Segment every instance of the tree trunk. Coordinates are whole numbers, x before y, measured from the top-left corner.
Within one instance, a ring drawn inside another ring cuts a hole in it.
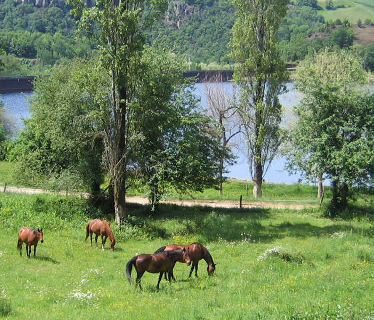
[[[322,176],[320,176],[318,182],[318,198],[321,199],[324,197],[324,189]]]
[[[220,160],[219,177],[219,191],[221,197],[223,194],[223,164],[224,160],[222,157]]]
[[[118,225],[121,225],[124,221],[126,217],[126,211],[125,204],[126,206],[125,193],[125,185],[122,178],[120,177],[116,178],[118,179],[114,179],[113,183],[114,203],[115,216],[115,220]]]
[[[256,198],[262,197],[262,184],[263,178],[262,180],[263,173],[263,169],[261,163],[256,162],[256,160],[255,159],[254,166],[254,177],[253,181],[254,185],[253,190],[253,196]]]

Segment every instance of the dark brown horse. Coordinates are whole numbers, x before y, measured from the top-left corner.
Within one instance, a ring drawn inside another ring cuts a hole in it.
[[[204,259],[208,265],[207,269],[208,275],[212,275],[214,273],[216,264],[215,264],[211,255],[205,247],[199,243],[196,242],[189,245],[184,245],[172,244],[162,247],[155,251],[155,253],[166,252],[170,250],[180,250],[185,249],[187,250],[192,262],[192,265],[189,276],[190,278],[194,269],[195,269],[195,276],[197,277],[198,266],[199,260]],[[171,273],[172,278],[175,280],[174,276]]]
[[[140,289],[142,289],[141,284],[141,279],[145,271],[152,273],[160,273],[158,281],[156,288],[159,289],[159,284],[161,280],[164,273],[169,275],[169,281],[170,283],[172,274],[176,261],[186,262],[188,266],[191,262],[191,261],[187,251],[185,249],[181,250],[174,250],[163,252],[156,254],[142,254],[134,257],[128,261],[126,268],[126,274],[127,278],[130,283],[132,282],[131,273],[133,265],[137,271],[136,286],[139,285]]]
[[[36,248],[39,240],[40,240],[42,244],[44,242],[42,229],[38,229],[36,230],[28,227],[24,227],[19,230],[18,235],[18,242],[17,247],[20,251],[20,256],[22,256],[22,244],[26,242],[26,249],[27,257],[30,258],[31,252],[31,247],[33,244],[34,248],[34,258],[36,254]]]
[[[90,235],[91,245],[92,248],[92,236],[94,232],[95,234],[95,241],[97,245],[97,240],[99,235],[101,236],[102,244],[102,250],[104,250],[104,245],[106,241],[106,240],[109,236],[110,242],[110,246],[112,250],[114,250],[115,240],[114,236],[109,224],[106,220],[94,219],[89,222],[86,227],[86,236],[85,241]]]

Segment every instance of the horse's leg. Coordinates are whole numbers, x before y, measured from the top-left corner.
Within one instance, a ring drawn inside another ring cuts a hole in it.
[[[31,245],[27,244],[26,251],[27,249],[27,257],[30,258],[31,252]]]
[[[142,289],[141,282],[140,282],[142,277],[144,273],[144,270],[143,272],[137,273],[136,283],[135,288],[138,284],[140,289],[141,291]]]
[[[106,242],[107,238],[107,236],[103,236],[105,237],[101,236],[102,238],[102,250],[104,250],[104,246]]]
[[[97,247],[97,244],[98,234],[95,234],[95,241]]]
[[[23,245],[22,241],[18,240],[17,248],[18,248],[20,252],[20,256],[22,257],[22,243]]]
[[[35,243],[34,248],[34,258],[36,254],[36,249],[37,245]]]
[[[175,282],[175,279],[173,273],[173,269],[168,272],[169,283],[171,283],[172,278]]]
[[[192,265],[192,266],[190,270],[189,277],[190,278],[194,269],[195,266],[193,262]]]
[[[156,287],[158,291],[159,289],[159,284],[162,278],[162,276],[164,272],[160,272],[158,282]]]
[[[91,248],[92,246],[92,239],[93,233],[94,232],[90,231],[90,236]]]
[[[197,273],[198,269],[198,261],[195,266],[195,277],[198,277]]]

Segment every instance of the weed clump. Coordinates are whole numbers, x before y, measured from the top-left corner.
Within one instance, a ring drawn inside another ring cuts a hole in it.
[[[294,262],[299,264],[303,264],[306,260],[304,256],[300,253],[292,253],[285,251],[281,246],[277,246],[275,247],[267,250],[257,258],[260,262],[261,261],[265,260],[271,257],[277,257],[282,260],[288,262]]]

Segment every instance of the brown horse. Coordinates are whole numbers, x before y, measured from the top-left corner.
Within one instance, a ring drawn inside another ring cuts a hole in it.
[[[152,273],[160,273],[158,281],[156,288],[159,289],[159,284],[161,280],[164,273],[169,275],[169,283],[171,280],[172,274],[176,261],[186,262],[188,266],[191,262],[191,260],[186,249],[180,250],[174,250],[163,252],[156,254],[142,254],[134,257],[128,261],[126,268],[126,274],[127,278],[130,283],[132,282],[131,273],[133,265],[137,271],[136,286],[139,285],[140,289],[142,289],[141,284],[141,279],[145,271]]]
[[[91,245],[92,248],[92,236],[94,232],[95,234],[95,241],[97,245],[97,240],[99,235],[101,236],[102,244],[102,250],[104,250],[104,245],[106,241],[106,240],[109,236],[110,242],[110,246],[113,251],[114,249],[115,243],[115,239],[112,231],[109,224],[106,220],[94,219],[89,222],[86,227],[86,236],[85,241],[90,235]]]
[[[212,275],[214,273],[216,264],[215,264],[211,255],[205,247],[199,243],[196,242],[189,245],[182,245],[172,244],[162,247],[155,251],[155,253],[165,252],[171,250],[180,250],[185,249],[187,250],[192,262],[192,265],[189,276],[190,278],[194,269],[195,269],[195,276],[197,277],[198,266],[199,260],[204,259],[208,265],[207,269],[208,275]],[[175,281],[175,279],[172,273],[170,274]]]
[[[26,249],[27,257],[30,258],[31,252],[31,247],[33,244],[34,248],[34,258],[36,254],[36,248],[39,240],[40,240],[42,244],[44,242],[42,229],[38,229],[36,230],[28,227],[24,227],[19,230],[18,235],[18,242],[17,247],[20,251],[20,256],[22,256],[22,244],[26,242]]]

